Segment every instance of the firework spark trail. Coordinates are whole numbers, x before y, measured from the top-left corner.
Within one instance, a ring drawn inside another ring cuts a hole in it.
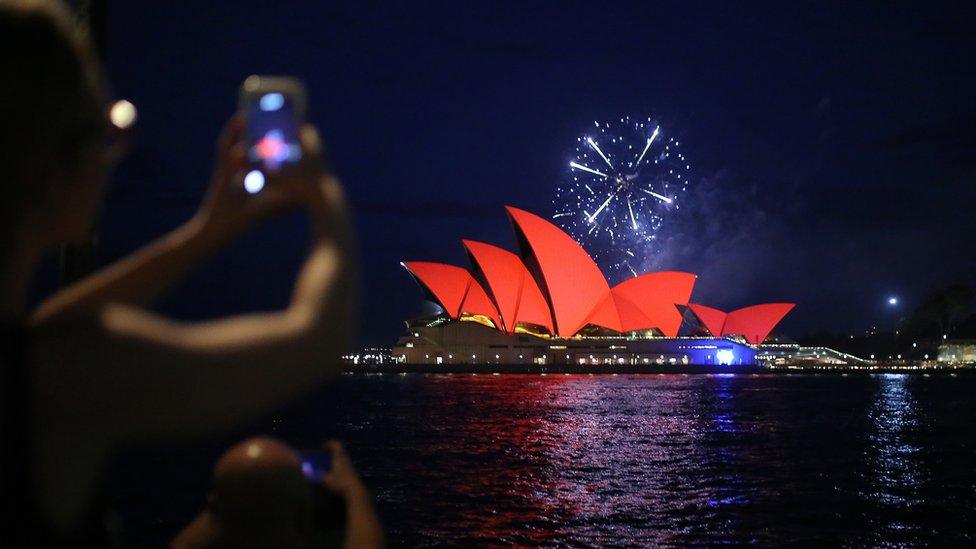
[[[635,166],[640,164],[644,157],[647,151],[659,133],[659,127],[656,127],[650,138],[648,138],[645,146],[642,152],[636,161]]]
[[[607,164],[613,170],[613,165],[607,157],[592,138],[587,138],[587,141],[590,145],[600,156]]]
[[[632,227],[634,231],[638,231],[638,226],[632,207],[629,195],[627,198],[627,203],[632,223]]]
[[[669,204],[673,202],[673,200],[667,197],[646,189],[640,189],[644,192],[656,198]]]
[[[570,165],[572,167],[578,169],[597,175],[601,176],[605,178],[609,177],[608,175],[601,172],[597,170],[592,169],[586,166],[579,164],[575,162],[571,162]]]
[[[599,215],[610,202],[613,198],[615,194],[611,193],[599,208],[589,218],[589,223],[593,223],[594,219]]]

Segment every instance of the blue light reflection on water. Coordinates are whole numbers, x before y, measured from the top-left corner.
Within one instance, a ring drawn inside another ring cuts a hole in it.
[[[864,470],[864,489],[860,495],[877,510],[867,518],[874,527],[865,542],[883,542],[889,534],[918,533],[919,525],[911,519],[911,509],[924,503],[920,489],[928,477],[927,464],[915,435],[921,424],[919,405],[911,394],[910,377],[904,374],[881,374],[878,378],[874,401],[869,412],[869,417],[873,427],[868,437],[869,443],[864,453],[867,466]]]
[[[946,542],[972,544],[976,510],[976,434],[970,425],[976,415],[976,378],[968,377],[759,375],[537,376],[400,375],[396,376],[347,376],[282,417],[255,425],[249,432],[272,432],[301,447],[329,435],[345,440],[352,456],[377,495],[380,511],[393,539],[407,546],[438,544],[614,545],[688,545],[721,543],[887,545]],[[175,530],[196,508],[179,509],[153,520]],[[180,453],[170,453],[157,478],[187,470]],[[123,508],[140,510],[139,496],[131,494]]]

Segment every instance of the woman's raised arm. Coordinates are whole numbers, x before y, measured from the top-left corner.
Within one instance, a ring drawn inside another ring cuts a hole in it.
[[[246,166],[246,152],[242,141],[243,125],[240,116],[235,116],[226,125],[218,141],[214,171],[204,200],[193,218],[173,231],[126,257],[61,290],[40,304],[31,314],[30,323],[36,327],[77,319],[98,314],[101,308],[110,303],[148,306],[166,290],[181,280],[185,274],[225,244],[236,238],[256,222],[298,205],[301,193],[295,193],[295,185],[275,185],[256,195],[250,195],[243,189],[242,176]],[[303,165],[292,169],[309,178],[316,178],[315,171],[321,171],[320,148],[313,131],[307,130],[308,139],[302,138],[305,152]]]
[[[239,231],[241,227],[271,210],[297,206],[306,209],[311,220],[312,234],[309,254],[300,272],[289,307],[279,312],[245,315],[207,322],[182,322],[166,318],[138,306],[152,292],[134,287],[141,283],[159,288],[163,283],[152,279],[176,276],[197,255],[191,244],[153,253],[154,246],[141,258],[137,258],[94,280],[48,308],[34,325],[36,369],[40,400],[64,403],[52,413],[74,414],[113,437],[148,437],[202,433],[231,425],[311,389],[318,380],[339,370],[339,357],[348,344],[355,324],[355,270],[347,208],[339,181],[322,168],[318,135],[309,125],[302,129],[303,160],[297,167],[269,175],[267,188],[256,197],[234,196],[236,179],[225,166],[242,166],[243,157],[233,144],[235,128],[233,122],[222,142],[215,182],[202,210],[221,238]]]
[[[329,177],[321,182],[320,201],[311,207],[315,234],[311,250],[298,278],[289,308],[280,312],[238,316],[215,321],[194,323],[178,322],[130,305],[110,305],[103,308],[96,322],[85,328],[60,329],[52,324],[37,331],[36,343],[37,371],[43,390],[38,399],[62,403],[59,409],[112,438],[149,438],[200,434],[231,426],[310,390],[320,380],[339,371],[339,358],[356,323],[353,305],[355,297],[354,271],[341,192],[337,181]]]

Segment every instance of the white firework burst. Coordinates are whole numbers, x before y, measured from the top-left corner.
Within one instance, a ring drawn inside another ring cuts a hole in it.
[[[680,151],[680,140],[666,133],[653,118],[639,119],[624,117],[608,123],[595,122],[592,131],[579,137],[575,149],[575,158],[568,163],[569,171],[556,190],[553,219],[583,245],[609,276],[615,279],[638,274],[646,259],[659,251],[659,234],[668,217],[678,210],[689,181],[691,166]]]

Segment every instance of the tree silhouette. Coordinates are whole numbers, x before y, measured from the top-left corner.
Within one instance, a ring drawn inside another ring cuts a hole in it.
[[[935,335],[939,337],[952,335],[955,326],[971,312],[971,306],[976,298],[976,293],[971,287],[961,284],[954,284],[934,291],[928,294],[919,307],[915,309],[908,322],[912,332],[921,335]],[[931,328],[938,327],[938,334],[931,334]]]

